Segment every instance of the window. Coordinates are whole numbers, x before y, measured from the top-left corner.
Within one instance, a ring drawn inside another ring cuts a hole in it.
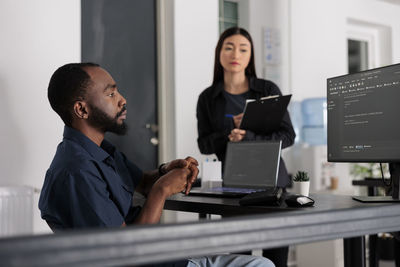
[[[367,70],[369,66],[368,65],[368,42],[366,41],[348,39],[348,72],[349,74],[365,70]]]
[[[236,2],[223,0],[219,0],[219,28],[220,34],[225,30],[231,27],[238,26],[238,3]]]
[[[347,21],[347,31],[348,69],[349,73],[352,73],[364,70],[392,64],[392,31],[391,27],[358,20],[349,18]]]

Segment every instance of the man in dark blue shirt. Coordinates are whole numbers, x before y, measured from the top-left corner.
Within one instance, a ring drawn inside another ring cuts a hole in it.
[[[127,129],[125,122],[127,112],[125,98],[118,92],[116,83],[108,72],[93,63],[75,63],[62,66],[53,75],[48,86],[48,96],[51,106],[65,123],[63,140],[59,145],[50,167],[47,171],[39,202],[42,217],[54,231],[60,230],[93,227],[118,227],[133,223],[158,223],[167,197],[182,191],[188,193],[198,174],[197,161],[191,157],[176,160],[161,165],[157,170],[143,172],[104,138],[106,131],[124,135]],[[272,266],[270,260],[249,256],[223,255],[222,256],[204,257],[173,263],[172,266],[216,266],[225,266],[230,263],[234,266]],[[139,192],[147,198],[141,209],[132,208],[132,198],[135,191]]]
[[[68,64],[58,69],[51,78],[48,89],[48,96],[51,106],[59,115],[65,123],[64,136],[63,142],[58,146],[56,154],[47,173],[39,202],[39,207],[42,213],[42,218],[46,220],[53,230],[99,226],[108,227],[122,226],[128,223],[158,223],[161,215],[165,200],[169,196],[184,190],[189,191],[198,174],[197,161],[189,157],[184,160],[176,160],[162,166],[157,170],[143,173],[120,152],[112,145],[104,139],[104,134],[108,131],[123,135],[127,129],[125,122],[127,112],[125,98],[119,94],[116,84],[110,74],[95,64],[87,63],[85,64]],[[135,190],[141,193],[147,197],[147,201],[139,212],[131,208],[132,196]]]

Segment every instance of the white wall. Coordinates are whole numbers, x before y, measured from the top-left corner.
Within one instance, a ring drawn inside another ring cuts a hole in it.
[[[47,99],[47,86],[51,75],[57,67],[68,62],[80,62],[80,0],[1,0],[0,5],[0,88],[1,92],[0,103],[0,148],[0,185],[28,185],[41,189],[45,174],[55,152],[56,147],[62,138],[63,124],[56,114],[52,111]],[[48,228],[39,217],[37,205],[38,194],[36,194],[34,205],[34,231],[48,231]]]
[[[273,80],[280,88],[283,94],[288,94],[292,92],[289,67],[290,61],[289,46],[290,48],[290,27],[289,0],[239,0],[239,26],[248,30],[252,37],[254,45],[255,62],[257,75],[259,77]],[[265,53],[264,32],[265,28],[274,30],[279,34],[275,36],[273,43],[275,44],[274,52],[278,58],[276,62],[272,64],[264,64]]]
[[[201,163],[207,156],[201,154],[197,145],[197,130],[196,107],[199,94],[205,89],[211,85],[213,76],[214,52],[219,35],[218,28],[218,1],[212,0],[204,0],[200,1],[192,0],[174,0],[174,2],[169,2],[173,7],[173,34],[174,58],[171,62],[174,68],[173,72],[174,95],[174,100],[168,103],[174,105],[174,115],[175,121],[169,123],[175,125],[175,149],[170,149],[170,151],[174,151],[176,155],[167,155],[167,158],[183,158],[190,156],[195,158]],[[198,216],[190,213],[185,213],[181,212],[177,213],[169,211],[164,213],[163,219],[165,222],[198,220]],[[168,141],[172,138],[166,138]]]
[[[215,47],[219,37],[218,28],[218,1],[212,0],[204,0],[200,1],[192,0],[175,0],[174,10],[175,46],[175,73],[174,77],[175,81],[175,95],[176,157],[182,158],[191,155],[199,159],[202,158],[197,145],[197,131],[196,108],[198,97],[203,90],[211,85],[213,75],[214,53]]]
[[[293,92],[294,100],[299,100],[310,97],[317,97],[326,96],[326,78],[346,74],[347,72],[347,54],[346,31],[346,23],[347,19],[355,19],[376,24],[389,26],[392,30],[393,50],[393,62],[400,62],[400,20],[397,18],[400,11],[400,6],[387,3],[375,0],[339,0],[337,1],[303,0],[301,1],[291,1],[291,26],[292,30],[291,59],[292,65],[291,65]]]
[[[337,1],[323,0],[303,0],[299,1],[287,0],[239,0],[239,24],[247,29],[253,37],[255,49],[257,74],[261,77],[268,77],[268,71],[273,72],[279,71],[278,79],[274,80],[280,86],[283,93],[292,93],[296,102],[305,98],[326,96],[326,78],[347,73],[347,44],[346,40],[347,28],[347,20],[351,19],[388,27],[391,31],[392,37],[393,59],[380,64],[389,64],[399,61],[399,54],[400,22],[397,15],[400,10],[400,6],[377,0],[341,0]],[[265,66],[263,62],[263,55],[264,51],[262,31],[265,27],[279,29],[281,40],[280,47],[281,59],[278,65]]]

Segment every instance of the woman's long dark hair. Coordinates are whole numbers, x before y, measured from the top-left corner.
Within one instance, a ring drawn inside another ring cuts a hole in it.
[[[225,39],[233,35],[239,34],[245,37],[250,42],[251,46],[251,55],[249,63],[245,70],[245,75],[248,77],[257,77],[255,68],[254,59],[254,50],[253,43],[252,39],[250,35],[245,29],[237,27],[231,27],[224,31],[221,35],[217,44],[215,51],[214,75],[212,84],[215,85],[219,82],[224,79],[224,73],[223,68],[220,62],[220,53]]]

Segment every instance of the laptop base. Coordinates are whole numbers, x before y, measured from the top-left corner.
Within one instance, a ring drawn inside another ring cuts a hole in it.
[[[211,188],[203,189],[199,188],[193,189],[189,192],[189,195],[196,196],[222,197],[229,198],[241,198],[246,196],[250,194],[260,193],[267,194],[274,194],[276,193],[278,189],[277,188],[255,189],[232,188],[217,187],[215,188]]]
[[[237,192],[220,192],[208,190],[197,189],[193,189],[189,192],[189,196],[201,196],[214,197],[233,198],[241,198],[247,195],[249,193]]]

